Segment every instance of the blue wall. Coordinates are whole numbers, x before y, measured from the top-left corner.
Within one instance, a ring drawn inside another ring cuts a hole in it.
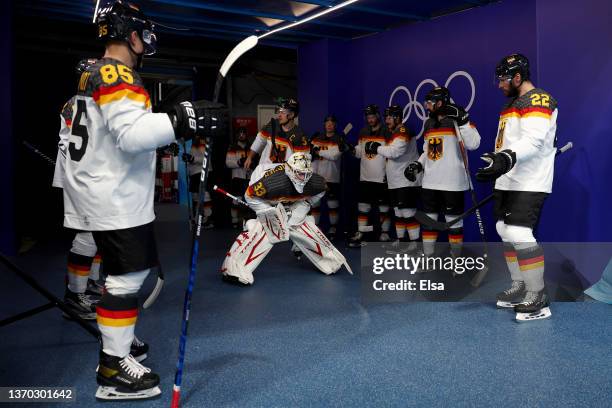
[[[558,160],[553,194],[546,204],[538,235],[544,241],[607,241],[607,232],[612,226],[612,214],[607,209],[611,194],[606,181],[612,174],[612,163],[607,157],[611,153],[612,123],[609,119],[612,100],[606,84],[612,76],[611,54],[609,50],[612,28],[606,24],[606,16],[612,13],[612,6],[604,0],[590,0],[578,3],[567,0],[513,0],[454,14],[423,23],[406,26],[361,39],[345,42],[325,40],[303,46],[299,50],[299,95],[301,107],[301,124],[308,133],[319,129],[322,116],[329,111],[337,114],[342,124],[350,121],[358,128],[363,125],[362,108],[369,103],[376,103],[383,107],[388,105],[392,92],[399,86],[405,86],[414,99],[417,86],[427,78],[443,86],[450,75],[458,71],[465,71],[473,78],[475,94],[470,113],[482,136],[481,150],[470,154],[473,169],[479,165],[478,153],[492,150],[496,132],[498,113],[505,100],[494,79],[494,68],[501,57],[513,52],[523,53],[531,59],[534,83],[550,91],[559,101],[559,144],[573,140],[576,149]],[[458,76],[448,85],[456,102],[465,106],[471,97],[471,88],[466,77]],[[407,122],[413,133],[419,133],[422,124],[413,107]],[[466,240],[479,240],[474,222],[467,222],[466,227]],[[497,239],[489,206],[485,211],[490,239]],[[392,101],[404,107],[410,100],[405,92],[399,91]],[[425,83],[419,91],[416,100],[421,102],[432,85]],[[478,185],[478,195],[482,197],[491,191],[491,185]]]
[[[3,154],[0,163],[0,173],[2,180],[2,189],[6,194],[0,201],[0,252],[13,254],[15,250],[14,222],[13,218],[14,212],[13,192],[13,173],[14,149],[13,143],[11,99],[13,50],[12,27],[11,21],[12,15],[12,1],[0,2],[0,77],[3,81],[0,97],[0,113],[2,126],[0,130],[0,150]]]

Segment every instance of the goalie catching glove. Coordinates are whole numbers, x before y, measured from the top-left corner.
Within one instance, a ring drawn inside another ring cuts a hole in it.
[[[478,181],[483,182],[491,181],[495,180],[512,169],[516,163],[516,154],[510,150],[504,150],[499,152],[487,153],[481,156],[481,159],[487,163],[487,166],[477,169],[476,177]]]

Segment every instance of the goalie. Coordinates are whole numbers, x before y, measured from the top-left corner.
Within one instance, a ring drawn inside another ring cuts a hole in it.
[[[327,275],[336,273],[344,264],[351,275],[352,272],[345,258],[329,241],[316,225],[312,216],[308,216],[311,206],[319,201],[325,194],[326,184],[323,177],[312,172],[310,154],[299,152],[291,155],[285,163],[270,164],[259,166],[252,175],[245,196],[247,202],[257,215],[256,219],[249,220],[246,224],[246,230],[238,236],[228,252],[221,268],[223,279],[229,282],[250,285],[254,282],[253,272],[276,243],[291,240],[320,271]]]

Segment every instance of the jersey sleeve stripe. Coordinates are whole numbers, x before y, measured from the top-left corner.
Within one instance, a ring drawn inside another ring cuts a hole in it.
[[[151,106],[149,94],[144,87],[122,83],[118,85],[109,87],[99,87],[93,94],[93,98],[98,105],[101,106],[105,104],[121,100],[125,97],[134,101],[143,103],[147,109]]]

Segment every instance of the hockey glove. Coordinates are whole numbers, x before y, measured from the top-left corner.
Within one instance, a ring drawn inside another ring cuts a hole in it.
[[[193,163],[194,161],[194,156],[190,154],[186,153],[183,153],[182,158],[183,161],[189,163]]]
[[[404,175],[409,181],[414,182],[416,181],[417,175],[418,173],[423,172],[423,167],[421,163],[417,161],[415,161],[410,163],[404,171]]]
[[[312,145],[310,151],[311,157],[312,155],[312,160],[316,160],[320,159],[319,152],[321,147]]]
[[[192,139],[197,134],[198,128],[198,117],[192,103],[188,101],[184,101],[174,106],[173,110],[168,113],[175,132],[175,136],[177,139],[181,138],[187,141]]]
[[[481,182],[492,181],[511,170],[516,163],[516,154],[510,150],[503,150],[503,151],[491,153],[486,153],[480,158],[488,164],[485,167],[479,168],[476,173],[476,179]]]
[[[375,155],[378,153],[377,150],[380,145],[381,147],[381,144],[377,142],[369,141],[365,143],[365,152],[366,154]]]
[[[469,114],[463,107],[453,104],[447,104],[439,108],[436,112],[437,115],[441,115],[447,117],[456,121],[457,125],[461,126],[469,122]]]
[[[238,161],[238,163],[237,163],[239,167],[240,168],[244,167],[244,164],[246,160],[246,157],[241,157]]]

